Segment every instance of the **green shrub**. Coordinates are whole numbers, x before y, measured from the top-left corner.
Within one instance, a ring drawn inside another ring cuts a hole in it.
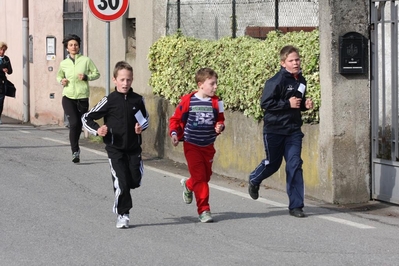
[[[93,143],[99,144],[103,143],[103,137],[99,136],[97,136],[89,135],[89,141]]]
[[[284,34],[274,31],[269,33],[264,41],[249,37],[225,38],[215,41],[201,40],[177,34],[160,38],[151,46],[149,54],[149,68],[151,72],[150,85],[153,89],[154,94],[165,98],[175,105],[179,102],[181,96],[197,89],[194,78],[196,71],[202,67],[211,67],[219,74],[217,95],[223,99],[226,110],[243,112],[244,115],[252,117],[258,121],[264,116],[259,103],[265,81],[274,75],[280,68],[279,52],[283,46],[290,44],[300,48],[303,75],[307,80],[307,97],[312,98],[314,102],[314,109],[303,113],[303,119],[305,123],[317,123],[319,119],[320,95],[319,68],[319,33],[317,29],[311,32],[293,32]]]

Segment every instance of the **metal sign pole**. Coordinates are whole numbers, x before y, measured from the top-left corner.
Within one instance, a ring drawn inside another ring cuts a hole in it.
[[[109,1],[101,0],[88,0],[89,7],[94,16],[101,20],[106,21],[106,60],[105,64],[106,72],[106,87],[105,85],[106,93],[106,97],[110,92],[110,21],[116,20],[124,15],[128,8],[129,4],[129,0],[120,0],[116,1],[108,0]]]
[[[110,91],[110,23],[108,20],[106,23],[106,67],[106,95],[109,95]]]

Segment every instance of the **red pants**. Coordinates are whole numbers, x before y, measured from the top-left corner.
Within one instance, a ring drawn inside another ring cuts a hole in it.
[[[194,145],[187,142],[183,142],[184,152],[187,161],[188,167],[189,172],[191,177],[187,180],[186,185],[188,189],[194,193],[196,199],[197,207],[197,211],[199,215],[204,211],[210,211],[209,198],[209,187],[208,183],[212,174],[212,167],[213,159],[215,152],[214,146],[213,144],[203,147]]]

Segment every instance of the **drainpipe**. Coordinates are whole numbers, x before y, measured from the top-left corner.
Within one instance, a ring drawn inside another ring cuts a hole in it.
[[[22,43],[23,49],[23,122],[25,123],[29,122],[30,117],[29,110],[30,109],[29,102],[29,66],[30,62],[29,61],[29,8],[28,10],[29,4],[29,0],[23,0],[23,5],[22,29],[23,37],[22,35],[23,45]]]

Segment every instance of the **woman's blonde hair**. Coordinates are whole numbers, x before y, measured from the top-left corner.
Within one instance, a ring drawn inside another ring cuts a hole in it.
[[[8,47],[7,43],[0,41],[0,48],[1,48],[5,47],[7,51]]]

